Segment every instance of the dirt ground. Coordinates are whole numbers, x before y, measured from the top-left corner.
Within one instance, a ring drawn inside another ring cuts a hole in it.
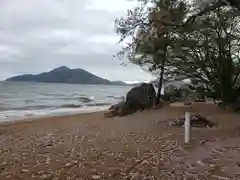
[[[157,179],[161,180],[202,179],[221,179],[240,179],[240,115],[236,114],[228,114],[217,109],[214,105],[200,104],[190,107],[165,107],[159,110],[148,110],[124,117],[104,118],[102,112],[69,116],[55,117],[38,119],[30,121],[24,121],[12,123],[5,123],[0,125],[0,180],[29,180],[33,179],[58,180],[88,180],[92,179],[107,180],[137,179],[146,180]],[[212,129],[192,128],[192,137],[190,145],[184,145],[183,141],[184,135],[184,129],[175,127],[168,126],[168,119],[182,115],[187,111],[197,113],[206,116],[212,121],[218,123],[218,127]]]

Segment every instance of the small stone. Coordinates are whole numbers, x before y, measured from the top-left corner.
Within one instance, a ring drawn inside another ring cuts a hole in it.
[[[40,177],[45,180],[52,178],[51,177],[53,176],[51,175],[45,174]]]
[[[209,166],[212,168],[214,168],[218,165],[213,164],[209,164]]]
[[[98,175],[94,175],[93,174],[92,179],[100,179],[102,177]]]
[[[239,168],[240,166],[240,162],[237,162],[236,164]]]
[[[197,163],[198,164],[202,166],[206,165],[200,160],[198,160]]]
[[[130,176],[134,179],[140,178],[139,177],[139,172],[134,172],[136,173],[130,173]]]
[[[22,169],[21,172],[28,172],[28,170],[26,169]]]
[[[68,167],[72,165],[71,163],[66,163],[65,166]]]
[[[201,145],[204,145],[207,141],[208,140],[201,139],[200,142]]]

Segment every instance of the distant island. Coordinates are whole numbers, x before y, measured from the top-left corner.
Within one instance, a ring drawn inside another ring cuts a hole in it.
[[[120,81],[110,81],[97,76],[83,69],[77,68],[79,69],[71,69],[65,66],[61,66],[61,67],[56,68],[48,72],[44,72],[36,75],[28,74],[16,76],[7,79],[4,81],[13,81],[36,82],[57,83],[77,84],[81,84],[110,85],[128,85],[127,83]]]

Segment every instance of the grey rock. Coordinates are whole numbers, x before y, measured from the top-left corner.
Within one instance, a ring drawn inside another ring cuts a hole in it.
[[[127,102],[131,102],[130,103],[132,107],[132,108],[136,109],[140,109],[141,110],[146,108],[150,108],[154,106],[156,99],[156,93],[154,88],[152,84],[143,83],[139,86],[137,86],[133,88],[127,93],[126,98]]]

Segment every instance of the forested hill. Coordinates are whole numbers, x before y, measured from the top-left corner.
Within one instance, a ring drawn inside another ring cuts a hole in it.
[[[9,78],[4,81],[17,81],[38,82],[57,83],[80,84],[93,84],[112,85],[127,85],[127,84],[121,81],[110,81],[97,76],[83,69],[77,68],[79,69],[71,69],[65,66],[61,66],[61,67],[56,68],[48,72],[44,72],[39,74],[34,75],[30,74],[21,75]]]

